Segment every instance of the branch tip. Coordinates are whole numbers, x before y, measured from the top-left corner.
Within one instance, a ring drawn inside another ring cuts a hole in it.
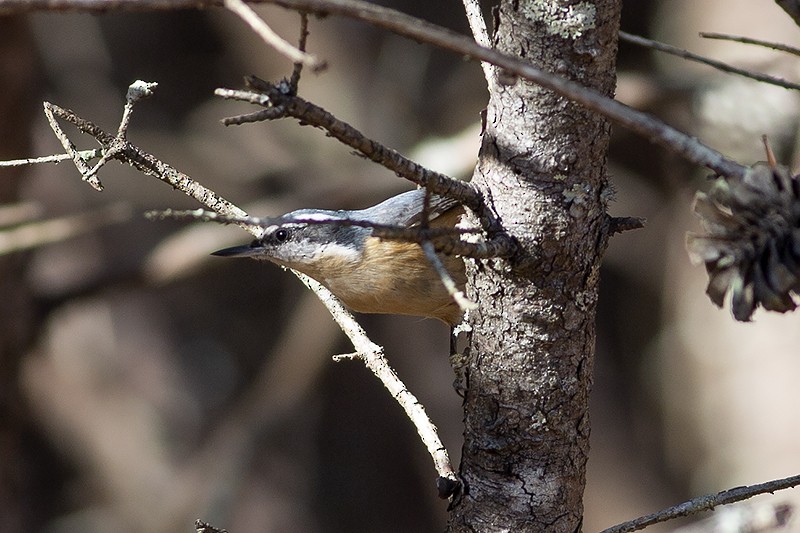
[[[134,103],[142,99],[150,97],[158,86],[158,82],[146,82],[141,80],[137,80],[129,86],[126,95],[126,101],[129,103]]]
[[[639,217],[609,217],[609,227],[611,235],[645,227],[646,219]]]

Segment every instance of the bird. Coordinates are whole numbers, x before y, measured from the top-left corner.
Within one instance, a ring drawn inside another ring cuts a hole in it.
[[[421,224],[425,190],[417,189],[396,195],[374,206],[358,210],[299,209],[279,217],[265,229],[263,236],[250,244],[215,251],[211,255],[227,257],[248,257],[267,261],[301,272],[321,283],[349,308],[361,313],[393,314],[435,318],[453,327],[461,322],[462,310],[448,292],[418,243],[376,237],[373,227],[346,224],[351,222],[414,228]],[[456,200],[430,193],[429,204],[429,227],[434,228],[454,228],[464,211]],[[460,290],[464,289],[466,278],[463,259],[457,256],[440,254],[440,259]]]

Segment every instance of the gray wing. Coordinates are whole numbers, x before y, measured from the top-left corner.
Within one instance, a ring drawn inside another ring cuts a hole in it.
[[[416,189],[392,197],[372,207],[353,212],[353,219],[366,220],[380,224],[410,226],[420,222],[425,193],[424,189]],[[449,198],[432,194],[430,201],[430,219],[434,219],[450,209],[459,205],[457,201]]]

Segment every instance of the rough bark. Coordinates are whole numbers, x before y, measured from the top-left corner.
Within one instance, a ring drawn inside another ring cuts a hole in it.
[[[460,472],[466,484],[463,497],[452,506],[449,531],[537,531],[570,532],[580,529],[589,437],[588,400],[592,379],[599,264],[607,242],[606,204],[610,193],[605,169],[610,124],[601,117],[534,85],[513,79],[509,84],[492,87],[479,162],[473,179],[491,198],[508,231],[520,242],[522,252],[512,260],[468,264],[470,296],[481,305],[469,318],[473,328],[470,350],[465,360],[465,441]],[[580,82],[608,95],[613,94],[620,4],[617,0],[575,1],[503,1],[494,16],[494,47],[527,59],[537,66]]]

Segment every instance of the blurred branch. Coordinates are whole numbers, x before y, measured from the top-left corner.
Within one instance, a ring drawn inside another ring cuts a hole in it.
[[[800,26],[800,1],[796,0],[774,0],[794,21],[796,25]]]
[[[780,78],[735,67],[719,61],[704,57],[674,46],[620,31],[619,35],[621,40],[637,45],[653,49],[665,53],[707,65],[720,71],[741,76],[787,89],[800,90],[800,85]]]
[[[598,93],[580,84],[557,76],[537,68],[525,61],[478,44],[472,39],[431,23],[388,8],[357,0],[258,0],[303,12],[321,15],[335,14],[360,20],[395,33],[457,53],[469,59],[485,61],[500,67],[509,74],[524,78],[567,98],[573,100],[696,164],[707,167],[720,175],[743,178],[747,167],[732,160],[707,145],[651,116]],[[17,13],[35,10],[60,10],[105,11],[112,9],[134,9],[139,10],[201,8],[220,5],[219,1],[196,0],[5,0],[0,6],[0,13]]]
[[[73,124],[81,131],[95,138],[102,145],[104,154],[109,154],[106,159],[117,159],[148,175],[153,176],[173,187],[182,191],[213,211],[236,216],[246,216],[245,212],[230,202],[195,181],[187,175],[164,163],[125,139],[110,135],[95,124],[76,115],[73,111],[45,102],[44,107],[51,124],[57,126],[54,118],[59,118]],[[82,159],[72,157],[84,180],[89,181],[94,178],[96,188],[101,187],[100,183]],[[257,238],[261,236],[260,229],[244,228]],[[61,140],[75,149],[71,142],[64,136],[67,141]]]
[[[463,0],[465,11],[469,26],[474,38],[475,42],[484,47],[489,48],[491,44],[482,10],[479,0]],[[484,72],[484,76],[489,86],[490,91],[495,79],[495,68],[489,63],[484,61],[480,63]]]
[[[249,25],[254,32],[269,46],[292,61],[293,63],[307,66],[316,72],[323,70],[327,67],[326,62],[293,46],[282,38],[251,8],[242,0],[224,0],[224,4],[225,8],[233,12]]]
[[[0,256],[3,255],[65,240],[78,235],[94,231],[101,226],[127,221],[132,218],[132,211],[129,205],[121,203],[118,203],[83,213],[42,221],[30,221],[12,228],[0,228]]]
[[[510,74],[524,78],[553,91],[602,115],[697,164],[710,168],[721,175],[743,177],[746,167],[732,160],[697,140],[653,117],[600,94],[577,83],[554,75],[537,68],[527,62],[480,45],[470,38],[428,22],[394,10],[357,0],[263,0],[266,2],[297,10],[322,14],[335,14],[360,20],[421,42],[425,42],[457,53],[470,59],[485,61],[500,67]]]
[[[699,34],[702,38],[718,40],[723,40],[745,44],[751,44],[776,50],[781,51],[800,56],[800,49],[781,43],[766,41],[760,39],[756,39],[743,36],[734,35],[711,32],[700,32]]]
[[[699,497],[650,515],[645,516],[605,529],[600,533],[625,533],[640,530],[654,524],[668,521],[676,518],[688,516],[707,510],[712,510],[717,506],[729,504],[745,500],[757,495],[790,488],[800,485],[800,475],[784,478],[750,486],[737,487],[716,493]]]
[[[793,506],[787,503],[778,503],[768,502],[756,503],[748,502],[748,503],[724,507],[710,516],[690,525],[676,529],[673,533],[764,533],[775,532],[780,530],[793,531],[791,521],[793,513]]]

